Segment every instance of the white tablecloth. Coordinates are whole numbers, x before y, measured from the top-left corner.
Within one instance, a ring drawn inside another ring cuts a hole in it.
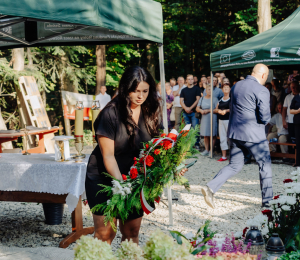
[[[79,196],[85,192],[85,185],[86,169],[89,156],[87,156],[81,163],[75,163],[74,161],[64,162],[56,162],[54,159],[54,154],[35,154],[27,155],[6,153],[0,153],[0,190],[5,191],[25,191],[58,194],[58,195],[67,194],[66,203],[70,212],[72,212],[76,207],[78,202]]]

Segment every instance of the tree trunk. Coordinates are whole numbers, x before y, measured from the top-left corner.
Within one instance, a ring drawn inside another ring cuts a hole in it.
[[[27,47],[27,53],[28,63],[27,67],[29,68],[33,68],[33,56],[31,50],[31,48]]]
[[[150,73],[155,80],[155,63],[153,51],[151,49],[151,44],[147,44],[146,46],[147,56],[147,69]]]
[[[25,59],[24,58],[24,48],[17,48],[12,50],[12,55],[13,69],[17,71],[21,71],[24,70]]]
[[[78,93],[78,88],[77,90],[67,77],[65,70],[68,65],[69,60],[67,56],[62,56],[61,59],[62,66],[60,74],[60,90],[63,90]],[[71,136],[71,128],[70,121],[69,119],[64,117],[65,132],[67,136]],[[61,101],[62,109],[64,112],[64,106],[63,102],[62,93],[61,94]]]
[[[98,95],[100,92],[100,87],[106,85],[106,56],[105,45],[97,45],[96,48],[96,63],[97,67],[96,76],[96,84],[95,95]]]
[[[257,17],[258,33],[261,33],[271,28],[272,27],[271,18],[271,9],[270,0],[258,0],[258,12]]]

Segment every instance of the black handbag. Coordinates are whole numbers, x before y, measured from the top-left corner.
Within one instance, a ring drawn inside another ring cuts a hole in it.
[[[202,116],[202,114],[198,112],[196,112],[195,115],[196,118],[200,120],[201,120]],[[203,102],[203,97],[201,97],[200,107],[201,109],[202,100]]]

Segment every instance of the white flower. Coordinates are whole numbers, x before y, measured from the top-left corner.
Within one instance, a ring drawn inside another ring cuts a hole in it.
[[[290,183],[286,183],[283,185],[287,188],[290,188],[294,186],[295,185],[291,182]]]
[[[284,205],[280,208],[282,208],[282,210],[286,211],[290,211],[291,210],[290,206]]]
[[[271,222],[269,222],[269,227],[272,228],[273,228],[273,223]],[[274,216],[273,215],[273,217],[274,217]]]
[[[186,234],[185,237],[189,240],[193,239],[194,236],[192,232],[190,232]]]
[[[131,188],[131,183],[127,183],[127,187]]]
[[[266,224],[261,230],[262,235],[264,236],[268,234],[269,232],[269,230]]]
[[[144,156],[144,152],[145,151],[141,150],[139,156],[139,158],[142,158]]]
[[[237,238],[241,238],[243,234],[243,233],[244,232],[238,231],[234,233],[234,237]]]
[[[123,190],[125,193],[127,195],[131,193],[131,191],[129,187],[124,187]]]
[[[290,205],[292,205],[296,204],[296,198],[291,196],[288,196],[287,201],[286,203]]]
[[[300,193],[300,183],[295,183],[292,189],[293,189],[293,192],[298,193]]]
[[[281,208],[277,208],[276,211],[278,211],[279,214],[281,212]]]
[[[297,171],[293,171],[292,173],[291,171],[291,175],[298,175],[298,172]]]
[[[107,206],[111,201],[112,200],[107,200]]]
[[[272,200],[268,202],[270,206],[271,205],[274,205],[278,203],[277,200]]]

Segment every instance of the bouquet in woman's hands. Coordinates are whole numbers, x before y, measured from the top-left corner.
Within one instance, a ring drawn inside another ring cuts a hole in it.
[[[160,138],[153,139],[143,145],[144,147],[140,152],[139,158],[134,158],[134,163],[127,175],[122,175],[124,181],[120,181],[105,173],[108,176],[112,178],[112,186],[100,184],[98,185],[104,188],[101,192],[108,192],[108,196],[112,198],[105,203],[99,204],[92,208],[92,212],[99,210],[103,210],[105,217],[104,224],[110,222],[113,228],[116,229],[113,219],[117,217],[124,221],[127,219],[129,213],[135,210],[138,212],[142,208],[147,215],[154,210],[154,201],[159,202],[163,189],[174,182],[184,186],[188,191],[190,188],[188,180],[178,173],[184,168],[184,161],[193,155],[196,151],[193,147],[196,141],[198,134],[198,128],[190,128],[191,125],[186,125],[179,134],[176,130],[172,130],[168,135],[162,134]]]

